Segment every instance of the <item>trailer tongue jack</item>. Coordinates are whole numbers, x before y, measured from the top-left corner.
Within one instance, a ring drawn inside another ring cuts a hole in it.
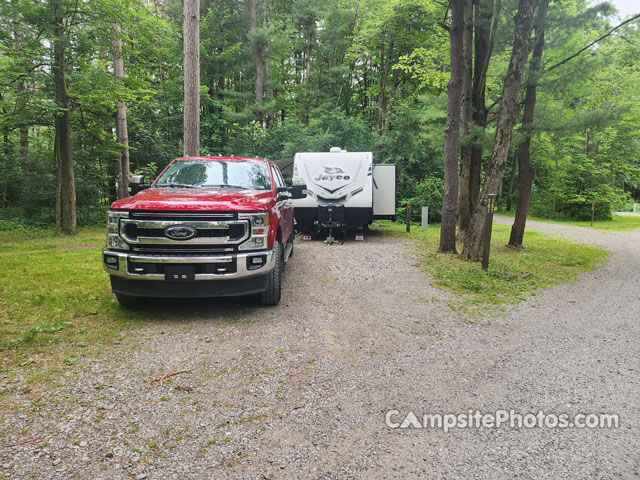
[[[324,241],[327,245],[331,245],[337,242],[333,236],[333,228],[341,228],[344,220],[344,206],[335,206],[331,204],[327,206],[319,208],[319,221],[324,227],[328,227],[329,233],[327,237]]]

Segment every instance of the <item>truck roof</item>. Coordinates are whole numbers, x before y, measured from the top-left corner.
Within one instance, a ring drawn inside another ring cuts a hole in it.
[[[266,159],[262,158],[248,157],[226,156],[194,156],[192,157],[181,157],[174,159],[177,161],[183,161],[187,160],[192,161],[222,160],[237,161],[248,161],[246,160],[266,162]]]

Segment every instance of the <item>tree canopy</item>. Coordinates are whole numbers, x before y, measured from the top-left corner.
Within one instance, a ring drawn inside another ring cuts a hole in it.
[[[444,139],[450,71],[450,11],[448,2],[424,0],[200,0],[200,153],[267,157],[273,160],[291,158],[296,151],[324,151],[335,145],[351,151],[374,151],[374,162],[398,165],[398,210],[406,204],[429,206],[430,221],[439,222],[444,190]],[[64,178],[60,180],[56,119],[68,111],[71,133],[70,149],[79,224],[100,223],[117,190],[119,160],[127,149],[132,172],[152,175],[183,152],[183,8],[180,0],[95,0],[87,3],[68,0],[13,0],[0,3],[0,228],[24,225],[54,225],[57,199],[64,198]],[[517,97],[516,118],[500,189],[504,205],[515,204],[518,194],[516,148],[525,134],[530,135],[531,166],[535,169],[530,210],[534,214],[578,218],[589,216],[594,202],[598,217],[608,217],[612,210],[626,209],[640,197],[640,33],[635,20],[590,46],[618,23],[614,7],[606,3],[593,6],[585,0],[550,1],[539,72],[530,72],[526,63]],[[481,13],[492,45],[482,100],[487,124],[472,122],[467,136],[461,136],[461,148],[471,140],[479,147],[478,181],[483,181],[489,164],[514,37],[514,18],[519,2],[474,0],[475,60],[478,56]],[[536,114],[531,124],[522,129],[522,107],[528,82],[537,84]],[[68,107],[56,95],[56,44],[63,48]],[[119,104],[127,106],[128,146],[117,142],[116,117]],[[114,76],[114,58],[122,56],[123,78]]]

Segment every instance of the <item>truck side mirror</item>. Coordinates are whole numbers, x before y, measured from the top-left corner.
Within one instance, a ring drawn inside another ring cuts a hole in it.
[[[149,184],[144,183],[144,175],[133,175],[130,179],[129,188],[129,192],[131,195],[135,195],[141,191],[150,187]]]
[[[290,189],[292,196],[293,199],[301,199],[306,197],[307,195],[305,191],[307,189],[307,185],[293,185]]]
[[[282,201],[287,200],[292,198],[288,187],[277,187],[278,198]]]

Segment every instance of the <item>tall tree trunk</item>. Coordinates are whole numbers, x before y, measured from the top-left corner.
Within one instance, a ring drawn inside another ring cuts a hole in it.
[[[554,178],[553,196],[552,207],[552,217],[556,217],[557,195],[558,173],[559,165],[558,158],[557,154],[555,159]]]
[[[359,0],[356,0],[354,8],[354,13],[346,34],[336,66],[339,67],[343,65],[348,47],[358,18],[359,10]],[[330,85],[329,92],[330,99],[334,96],[335,84],[337,81],[337,77],[341,77],[341,82],[339,91],[335,101],[336,109],[339,103],[344,82],[344,77],[339,73],[332,81]]]
[[[19,129],[20,143],[20,163],[24,182],[29,173],[28,155],[29,147],[29,134],[27,125],[21,125]],[[17,14],[12,21],[13,27],[14,49],[17,53],[19,57],[22,57],[23,38],[24,36],[20,24],[20,19]],[[26,109],[26,102],[25,95],[26,87],[25,80],[21,78],[17,82],[17,90],[16,109],[21,112]]]
[[[519,174],[519,189],[515,220],[512,226],[509,242],[509,246],[518,247],[522,246],[535,172],[531,165],[530,150],[537,92],[537,86],[539,79],[544,47],[544,35],[546,16],[550,0],[541,0],[538,9],[536,21],[536,32],[530,65],[528,82],[525,96],[521,130],[522,129],[524,136],[518,147],[517,151]]]
[[[58,136],[56,135],[54,142],[54,160],[56,168],[56,177],[55,200],[55,217],[54,224],[55,228],[54,232],[55,236],[60,236],[61,218],[61,187],[62,179],[61,160],[60,156]]]
[[[516,159],[516,155],[512,155],[511,164],[511,170],[507,200],[507,204],[506,209],[509,213],[512,209],[512,198],[515,180],[515,174],[517,167]]]
[[[460,225],[461,239],[466,234],[480,190],[480,184],[482,180],[482,133],[487,123],[487,116],[488,112],[485,101],[487,73],[491,57],[502,6],[502,0],[473,0],[475,16],[474,29],[475,33],[474,48],[475,52],[474,56],[473,77],[471,97],[472,111],[471,115],[475,129],[468,152],[463,149],[463,156],[469,155],[469,179],[464,181],[465,185],[469,192],[467,196],[468,202],[460,203]]]
[[[473,0],[465,0],[464,11],[463,60],[462,104],[461,133],[463,141],[460,153],[460,172],[458,201],[459,221],[458,240],[463,240],[471,218],[470,180],[472,155],[473,150],[471,140],[469,136],[472,117],[472,103],[473,87],[472,83],[473,71]]]
[[[107,200],[109,205],[118,198],[118,192],[116,186],[116,180],[119,176],[118,170],[119,162],[113,162],[110,156],[106,162],[106,182]],[[105,128],[106,132],[107,138],[113,138],[113,130],[111,126]]]
[[[473,122],[477,132],[474,136],[471,154],[471,160],[469,184],[469,198],[470,204],[465,206],[472,216],[479,195],[482,176],[482,162],[483,156],[482,133],[487,123],[488,110],[486,106],[486,76],[493,50],[498,23],[502,7],[502,0],[474,0],[475,12],[475,40],[474,44],[475,54],[472,99],[473,108],[472,113]]]
[[[163,64],[162,59],[160,55],[160,49],[158,49],[157,60],[158,67],[159,71],[159,76],[160,84],[162,95],[162,99],[166,102],[165,79]],[[158,10],[158,4],[157,0],[153,0],[154,11],[154,15],[157,21],[160,17]],[[157,23],[156,30],[156,34],[160,37],[160,27]]]
[[[200,87],[199,42],[199,25],[200,19],[199,0],[184,0],[184,125],[184,156],[198,156],[200,151]]]
[[[51,5],[54,33],[53,48],[54,52],[52,70],[53,70],[56,95],[56,103],[58,108],[55,120],[55,128],[58,145],[58,153],[60,164],[61,189],[62,203],[61,209],[62,213],[62,232],[69,235],[77,234],[76,194],[72,155],[70,99],[67,92],[65,50],[67,40],[64,35],[64,26],[60,4],[58,0],[51,0]]]
[[[499,121],[497,126],[493,149],[486,175],[484,187],[479,197],[474,211],[461,256],[465,260],[479,261],[481,257],[483,244],[483,233],[488,195],[497,193],[499,185],[502,181],[514,125],[518,109],[517,94],[520,86],[522,73],[530,50],[530,38],[532,27],[535,2],[528,0],[520,0],[518,10],[515,19],[515,33],[512,54],[504,83]]]
[[[7,207],[9,203],[8,198],[8,187],[10,179],[10,172],[12,168],[12,161],[11,148],[9,138],[9,130],[4,128],[3,133],[3,150],[5,159],[5,163],[4,176],[2,190],[2,199],[1,204],[2,208]]]
[[[392,76],[392,82],[388,100],[387,104],[385,108],[385,115],[383,127],[381,134],[383,137],[387,134],[389,126],[390,114],[392,110],[393,104],[395,99],[397,88],[400,82],[399,71],[394,69]]]
[[[311,97],[310,86],[311,62],[311,50],[313,30],[312,28],[314,21],[313,14],[309,14],[307,20],[307,34],[305,50],[305,97],[303,117],[303,124],[307,127],[309,120],[310,98]]]
[[[116,121],[115,121],[117,141],[122,147],[119,159],[119,171],[120,173],[118,194],[119,198],[124,198],[129,196],[129,177],[130,169],[129,160],[127,114],[127,108],[125,102],[118,101],[116,111]],[[114,31],[113,47],[114,71],[116,87],[121,87],[124,74],[124,66],[122,54],[122,40],[120,35],[121,29],[119,25],[114,23],[112,26]]]
[[[444,131],[444,160],[445,180],[439,248],[440,252],[456,253],[456,222],[458,191],[458,177],[457,172],[461,100],[463,79],[463,47],[464,25],[464,8],[465,0],[451,0],[450,56],[451,70],[451,75],[448,87],[447,119]]]
[[[257,39],[257,19],[256,0],[249,0],[250,22],[250,43],[253,54],[254,61],[256,69],[255,90],[255,98],[257,105],[257,116],[262,127],[264,128],[263,115],[262,110],[264,94],[265,71],[265,67],[262,56],[262,48]]]
[[[388,75],[390,69],[394,47],[394,39],[393,28],[392,30],[386,55],[385,55],[384,44],[385,46],[384,37],[381,41],[381,73],[378,97],[378,103],[376,123],[376,134],[380,136],[383,124],[383,115],[385,108],[385,100],[386,86]],[[383,32],[383,38],[385,35]]]

